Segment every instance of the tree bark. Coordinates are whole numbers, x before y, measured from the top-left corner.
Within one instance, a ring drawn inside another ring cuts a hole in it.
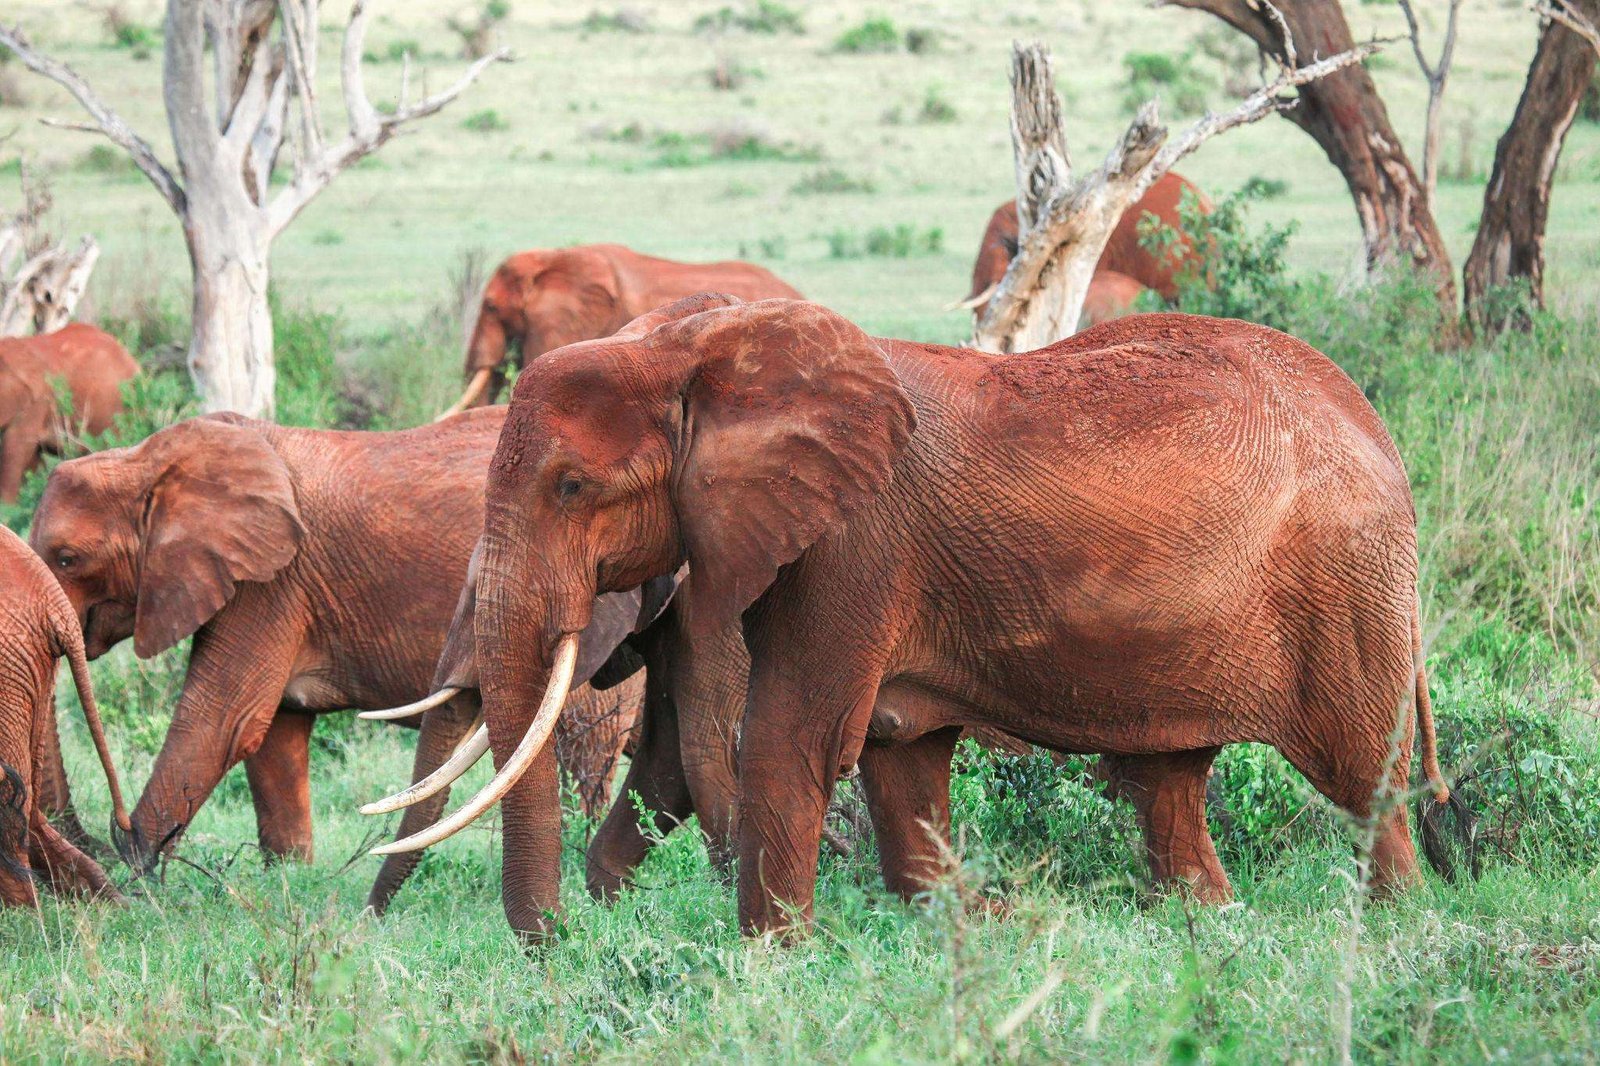
[[[1373,270],[1393,262],[1404,262],[1435,276],[1440,301],[1454,313],[1455,293],[1451,261],[1420,181],[1392,125],[1385,106],[1367,70],[1354,65],[1300,88],[1298,104],[1284,114],[1314,138],[1347,181],[1362,230],[1367,266]],[[1354,39],[1337,0],[1277,0],[1276,7],[1251,0],[1165,0],[1175,6],[1208,12],[1251,38],[1264,53],[1289,66],[1351,50]]]
[[[266,243],[257,240],[242,220],[236,220],[224,230],[205,233],[185,228],[193,267],[192,334],[187,363],[206,412],[234,411],[269,418],[275,408],[275,373],[273,335],[268,297],[269,273]]]
[[[1499,140],[1475,240],[1463,272],[1466,311],[1474,328],[1493,330],[1528,324],[1520,311],[1492,300],[1493,290],[1522,280],[1533,305],[1543,307],[1544,239],[1553,182],[1563,142],[1596,66],[1596,50],[1583,35],[1554,20],[1543,29],[1519,103],[1504,135]],[[1600,0],[1571,0],[1570,7],[1592,22],[1600,12]]]

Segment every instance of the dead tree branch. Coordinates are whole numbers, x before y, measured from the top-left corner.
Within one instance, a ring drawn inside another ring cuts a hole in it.
[[[1582,37],[1600,54],[1600,27],[1583,13],[1575,8],[1569,0],[1538,0],[1533,6],[1534,11],[1544,19],[1558,23]]]
[[[1094,267],[1117,220],[1160,177],[1209,138],[1292,105],[1282,93],[1357,63],[1378,49],[1374,42],[1299,68],[1281,67],[1278,77],[1224,114],[1208,113],[1170,142],[1153,102],[1146,103],[1098,168],[1085,178],[1073,182],[1067,162],[1064,130],[1048,131],[1046,124],[1061,121],[1048,51],[1041,45],[1015,46],[1013,56],[1013,141],[1017,156],[1019,229],[1018,250],[976,327],[973,345],[992,352],[1016,352],[1044,346],[1075,330]]]
[[[1422,182],[1428,208],[1432,212],[1435,206],[1440,145],[1443,97],[1452,64],[1457,35],[1458,19],[1462,0],[1449,0],[1444,37],[1437,63],[1430,64],[1422,48],[1420,24],[1410,0],[1397,0],[1408,24],[1408,33],[1416,63],[1428,84],[1429,94],[1426,114],[1422,169]]]

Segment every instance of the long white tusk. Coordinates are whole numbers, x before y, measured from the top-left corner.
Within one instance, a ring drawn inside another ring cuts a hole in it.
[[[420,850],[450,837],[474,821],[504,796],[516,783],[542,751],[566,703],[576,663],[579,639],[578,634],[569,634],[561,638],[556,650],[555,660],[542,701],[523,739],[492,780],[474,797],[452,815],[409,837],[372,849],[371,855],[384,855]]]
[[[390,720],[406,718],[427,711],[447,702],[462,690],[456,687],[446,687],[421,700],[400,707],[360,712],[358,716],[363,719],[374,720]]]
[[[442,421],[462,412],[488,385],[492,372],[491,368],[480,368],[469,381],[460,399],[436,417],[435,422]]]
[[[399,793],[361,807],[359,812],[365,815],[377,815],[389,813],[415,804],[450,786],[478,761],[490,747],[486,726],[479,726],[452,754],[447,761],[426,777]]]
[[[985,303],[994,295],[1000,283],[996,282],[990,285],[979,293],[973,295],[963,300],[952,302],[944,307],[944,311],[967,310],[972,310]]]

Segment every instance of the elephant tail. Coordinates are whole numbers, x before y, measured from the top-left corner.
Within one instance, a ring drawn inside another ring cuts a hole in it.
[[[1413,618],[1413,639],[1415,670],[1416,737],[1425,776],[1432,787],[1431,796],[1425,797],[1419,805],[1419,822],[1424,853],[1429,863],[1446,881],[1455,882],[1462,868],[1474,879],[1478,878],[1480,867],[1473,814],[1460,795],[1450,789],[1439,766],[1436,733],[1422,650],[1419,607]]]
[[[57,638],[66,655],[88,727],[107,780],[116,827],[125,833],[132,831],[132,824],[126,809],[118,775],[108,744],[89,673],[82,632],[78,625],[76,616],[66,607],[64,593],[62,607],[67,610],[67,618],[57,622]]]
[[[9,794],[0,795],[0,870],[25,881],[31,879],[31,871],[16,858],[26,853],[28,841],[27,791],[20,773],[10,765],[0,763],[0,788]]]

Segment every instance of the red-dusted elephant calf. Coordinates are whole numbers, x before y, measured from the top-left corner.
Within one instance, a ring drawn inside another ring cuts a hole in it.
[[[86,718],[106,774],[116,820],[126,830],[128,820],[91,687],[79,623],[63,591],[37,556],[11,531],[0,526],[0,905],[33,906],[37,901],[34,878],[37,873],[59,890],[120,899],[99,865],[64,838],[47,821],[37,801],[41,765],[56,754],[54,683],[58,659],[68,658]]]
[[[1212,204],[1190,180],[1170,171],[1157,180],[1144,195],[1126,210],[1114,229],[1099,260],[1080,324],[1080,329],[1122,314],[1145,287],[1153,290],[1169,301],[1177,297],[1176,276],[1191,251],[1186,237],[1182,237],[1177,252],[1162,257],[1141,245],[1138,224],[1149,213],[1168,227],[1180,227],[1179,207],[1185,192],[1198,197],[1202,211],[1209,213]],[[1019,227],[1016,203],[1012,200],[1000,205],[991,216],[974,263],[971,288],[967,300],[981,319],[989,295],[1003,277],[1018,249]],[[1113,273],[1122,277],[1101,279],[1102,273]]]
[[[343,432],[286,428],[229,414],[195,418],[161,430],[139,444],[64,462],[53,471],[32,524],[32,546],[67,592],[93,658],[132,636],[136,655],[148,657],[194,635],[182,692],[160,754],[132,816],[132,833],[118,844],[135,869],[145,869],[178,838],[228,769],[244,760],[263,846],[268,855],[310,857],[313,848],[307,748],[315,716],[325,712],[393,707],[427,694],[482,521],[484,480],[505,411],[494,407],[402,432]],[[477,711],[476,692],[456,694],[436,717],[459,723],[455,731],[423,729],[416,755],[420,767],[441,763]],[[409,833],[438,815],[422,804],[401,825]],[[409,867],[381,870],[380,884],[397,886]],[[402,718],[419,725],[420,708]]]
[[[140,367],[114,337],[92,326],[74,322],[54,332],[36,336],[0,338],[0,501],[15,502],[25,474],[39,464],[45,451],[59,451],[68,433],[99,434],[108,429],[121,409],[120,387],[138,373]],[[56,381],[63,383],[70,397],[72,409],[63,421],[55,390]]]
[[[1415,514],[1405,470],[1383,425],[1359,389],[1324,355],[1267,327],[1186,315],[1138,315],[1098,326],[1040,351],[1003,356],[873,337],[814,303],[698,297],[648,314],[611,337],[546,354],[520,377],[489,475],[475,626],[485,725],[499,771],[484,794],[503,797],[503,903],[513,929],[537,939],[558,907],[560,840],[556,768],[546,745],[598,593],[690,569],[677,601],[692,635],[709,636],[740,619],[751,658],[748,702],[739,743],[739,914],[752,934],[809,921],[824,812],[838,774],[859,763],[889,886],[907,894],[927,886],[939,864],[925,826],[947,824],[951,754],[962,726],[993,727],[1052,750],[1112,755],[1111,777],[1136,806],[1155,874],[1214,902],[1232,893],[1205,824],[1205,777],[1222,745],[1255,741],[1275,746],[1332,802],[1361,818],[1384,787],[1405,787],[1414,739],[1432,790],[1444,797],[1420,648]],[[1395,892],[1420,876],[1403,805],[1381,811],[1372,859],[1376,889]]]
[[[739,261],[688,263],[648,256],[614,243],[520,252],[502,262],[486,285],[474,331],[469,339],[465,362],[466,392],[447,415],[471,406],[493,403],[504,384],[508,357],[517,368],[549,351],[575,342],[607,336],[640,315],[675,300],[700,292],[722,292],[748,301],[775,297],[798,298],[801,294],[761,266]]]

